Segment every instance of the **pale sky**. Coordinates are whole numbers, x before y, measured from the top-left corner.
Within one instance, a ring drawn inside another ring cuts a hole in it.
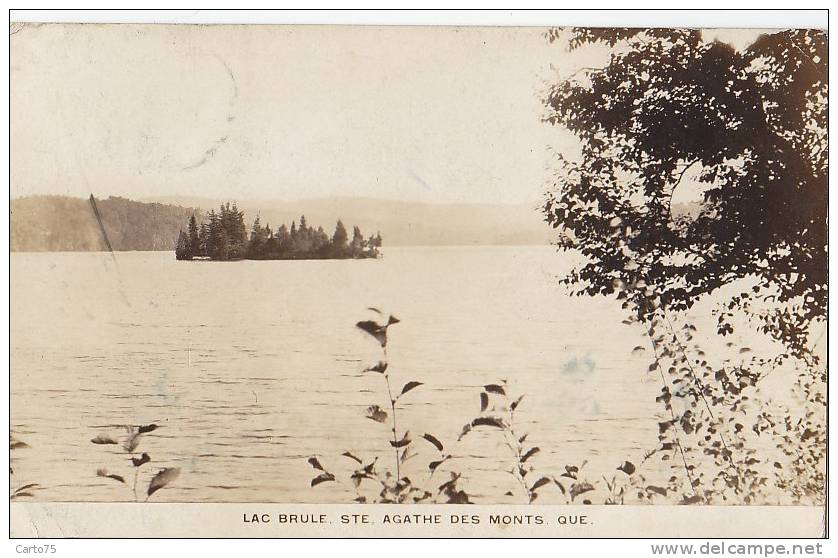
[[[221,199],[292,199],[331,196],[360,196],[431,202],[519,203],[537,201],[544,191],[553,152],[573,151],[575,141],[565,132],[540,122],[543,111],[539,96],[546,80],[553,81],[607,55],[603,49],[567,53],[560,44],[548,45],[541,28],[452,28],[407,27],[95,25],[30,25],[11,36],[11,195],[49,194],[145,197],[192,195]]]

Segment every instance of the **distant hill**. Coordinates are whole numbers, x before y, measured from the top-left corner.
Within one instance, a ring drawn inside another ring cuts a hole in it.
[[[248,229],[258,213],[263,225],[270,224],[275,231],[281,223],[289,224],[304,214],[310,225],[323,226],[330,235],[337,220],[358,225],[366,235],[381,232],[385,246],[412,245],[496,245],[547,244],[551,238],[550,229],[543,221],[535,205],[431,204],[361,198],[334,198],[293,201],[238,201],[238,207],[244,211]],[[63,196],[32,196],[11,200],[11,251],[98,251],[106,249],[88,200]],[[179,230],[185,229],[189,216],[193,214],[201,221],[204,213],[226,201],[191,197],[169,197],[136,201],[118,197],[97,200],[97,204],[114,250],[174,250]]]
[[[331,234],[338,219],[348,224],[357,224],[366,235],[382,232],[384,247],[406,245],[509,245],[547,244],[554,236],[539,212],[536,204],[501,205],[481,204],[434,204],[365,198],[331,197],[289,201],[267,200],[237,200],[239,209],[245,210],[248,226],[258,212],[262,225],[270,224],[273,229],[284,223],[290,226],[291,220],[299,221],[300,215],[305,215],[309,224],[321,225]],[[214,200],[205,198],[172,196],[147,200],[191,207],[199,207],[204,210],[217,209],[220,202],[234,200]]]
[[[63,196],[33,196],[10,200],[11,251],[100,251],[106,249],[98,226],[88,200]],[[195,209],[157,203],[144,203],[118,197],[97,200],[97,205],[110,241],[114,250],[173,250],[180,230]]]

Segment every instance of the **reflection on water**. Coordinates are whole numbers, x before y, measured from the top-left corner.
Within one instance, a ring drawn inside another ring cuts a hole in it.
[[[349,502],[354,495],[333,483],[310,489],[311,469],[305,460],[313,454],[336,469],[352,465],[339,456],[345,449],[362,456],[390,456],[387,426],[363,418],[370,404],[386,405],[379,378],[361,371],[380,356],[375,341],[353,326],[373,305],[392,312],[403,321],[392,328],[389,355],[394,382],[421,381],[425,384],[404,398],[400,421],[414,432],[433,432],[457,455],[456,466],[465,473],[462,485],[480,503],[510,502],[504,493],[515,488],[502,438],[486,431],[455,444],[460,428],[480,410],[479,387],[506,378],[512,392],[527,394],[518,421],[541,451],[534,463],[540,470],[561,472],[566,464],[588,459],[590,475],[611,472],[625,457],[638,456],[656,444],[656,379],[647,375],[644,355],[631,355],[642,333],[620,323],[623,317],[613,300],[568,297],[555,281],[568,265],[551,247],[460,247],[456,248],[389,248],[382,260],[303,261],[177,262],[171,253],[117,253],[115,261],[103,253],[17,254],[12,255],[12,429],[32,447],[17,454],[16,482],[37,482],[44,486],[35,499],[51,501],[126,501],[125,487],[95,476],[98,467],[131,472],[120,446],[94,446],[89,439],[120,424],[159,424],[163,427],[143,439],[143,449],[153,457],[140,483],[162,467],[181,467],[179,480],[154,496],[157,501],[204,502]],[[407,463],[416,479],[427,475],[426,460]],[[544,490],[538,503],[560,502],[559,494]]]

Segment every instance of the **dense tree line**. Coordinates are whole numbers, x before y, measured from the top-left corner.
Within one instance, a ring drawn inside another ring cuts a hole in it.
[[[11,228],[11,250],[32,252],[49,251],[102,251],[107,249],[88,199],[63,196],[28,196],[11,200],[10,214]],[[117,251],[131,251],[174,250],[178,231],[186,219],[197,210],[190,208],[167,204],[141,202],[113,196],[105,199],[97,198],[96,203],[105,229],[113,249]]]
[[[321,227],[310,226],[302,215],[298,224],[295,220],[289,228],[283,223],[275,232],[268,224],[263,226],[257,214],[248,234],[244,219],[244,213],[234,204],[227,203],[220,206],[218,211],[210,211],[203,222],[199,224],[194,214],[189,218],[186,231],[180,229],[175,250],[177,260],[200,258],[223,261],[242,259],[327,259],[376,258],[383,242],[380,233],[365,239],[358,225],[354,227],[351,240],[344,224],[339,219],[331,236]]]

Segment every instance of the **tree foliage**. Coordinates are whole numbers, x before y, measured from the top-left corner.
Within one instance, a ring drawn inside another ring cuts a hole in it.
[[[227,203],[220,206],[218,212],[211,210],[199,228],[194,215],[189,218],[188,233],[180,232],[176,246],[176,258],[180,260],[190,260],[196,257],[222,261],[242,259],[321,259],[374,258],[378,256],[381,245],[381,234],[364,239],[358,227],[354,227],[353,241],[349,245],[347,229],[339,219],[334,234],[331,239],[322,227],[315,228],[308,225],[305,216],[301,216],[299,226],[293,221],[290,230],[283,223],[275,233],[268,224],[263,226],[258,214],[251,227],[249,237],[246,231],[243,212],[234,204]]]
[[[567,128],[581,143],[581,158],[562,158],[544,208],[548,223],[560,231],[559,247],[581,251],[587,259],[565,279],[579,294],[610,295],[642,279],[649,285],[655,305],[672,310],[685,310],[701,297],[746,277],[755,281],[729,304],[760,318],[762,329],[784,343],[791,355],[803,356],[811,324],[825,316],[827,297],[826,269],[827,123],[827,39],[823,31],[793,30],[763,35],[742,51],[725,43],[705,41],[700,31],[681,29],[574,29],[567,33],[567,47],[572,50],[599,43],[613,47],[607,64],[600,68],[586,68],[550,88],[545,98],[547,122]],[[700,207],[694,216],[673,211],[672,197],[682,188],[691,188],[700,194]],[[724,313],[720,316],[719,333],[732,331]],[[562,31],[547,33],[552,42],[563,38]]]

